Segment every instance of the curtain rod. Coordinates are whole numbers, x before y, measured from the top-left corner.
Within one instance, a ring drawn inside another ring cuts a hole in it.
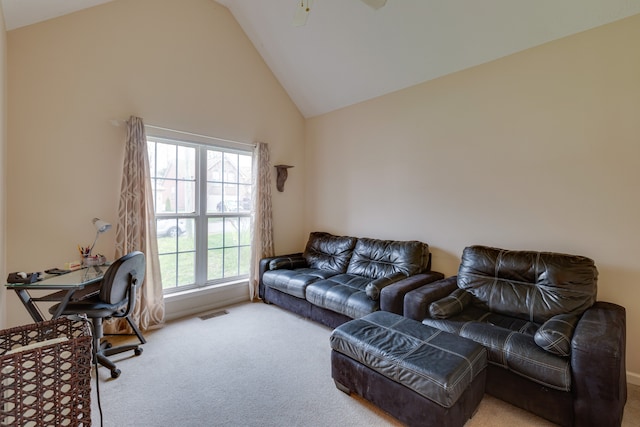
[[[178,130],[163,127],[147,124],[144,126],[151,128],[166,131],[178,133],[186,135],[199,137],[214,140],[220,141],[249,146],[255,148],[257,144],[253,143],[249,143],[230,140],[214,137],[206,135],[199,134]]]
[[[241,142],[219,138],[214,137],[206,135],[198,134],[179,130],[167,128],[149,124],[144,124],[145,127],[151,128],[163,131],[175,132],[180,134],[198,137],[208,139],[230,143],[248,146],[253,148],[257,147],[255,143],[251,143]],[[121,122],[126,124],[128,122],[125,120],[119,120],[115,119],[110,121],[116,127],[120,126]]]

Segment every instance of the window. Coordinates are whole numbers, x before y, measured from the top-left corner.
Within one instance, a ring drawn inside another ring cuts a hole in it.
[[[165,293],[235,280],[248,277],[250,261],[250,222],[252,206],[252,152],[248,151],[153,137],[147,137],[148,151],[156,217],[159,256],[163,287]]]

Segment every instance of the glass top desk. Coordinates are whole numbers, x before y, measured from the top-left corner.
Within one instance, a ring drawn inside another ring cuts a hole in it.
[[[73,271],[60,275],[51,275],[43,280],[28,284],[20,283],[9,283],[5,285],[8,289],[13,289],[35,322],[43,322],[45,319],[35,302],[59,302],[56,312],[52,314],[52,318],[58,318],[70,300],[79,300],[98,293],[100,288],[100,282],[109,266],[103,266],[94,266]],[[32,297],[29,293],[30,290],[49,290],[56,291],[41,297]]]

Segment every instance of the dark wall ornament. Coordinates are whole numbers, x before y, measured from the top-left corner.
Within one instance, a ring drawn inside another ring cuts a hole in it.
[[[287,170],[288,168],[292,168],[294,166],[286,165],[275,165],[274,167],[276,168],[277,172],[277,176],[276,183],[277,189],[280,193],[284,191],[284,185],[286,180],[288,176],[288,172]]]

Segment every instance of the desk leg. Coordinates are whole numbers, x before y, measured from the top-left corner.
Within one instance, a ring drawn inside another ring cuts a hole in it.
[[[75,291],[75,289],[72,289],[67,292],[58,305],[56,312],[52,314],[52,319],[58,318],[61,314],[64,309],[67,305],[70,300],[71,297]]]
[[[43,322],[44,318],[37,307],[34,303],[27,290],[23,289],[14,289],[19,298],[35,322]]]

